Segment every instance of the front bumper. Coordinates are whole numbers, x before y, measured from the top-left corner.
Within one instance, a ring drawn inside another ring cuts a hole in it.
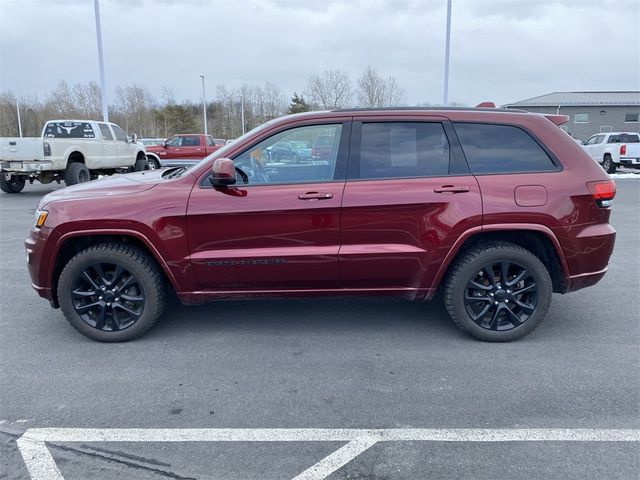
[[[53,289],[51,274],[53,270],[53,248],[59,235],[53,232],[51,228],[44,227],[39,230],[33,227],[30,232],[24,243],[27,257],[27,264],[28,270],[31,280],[32,286],[39,296],[48,300],[57,308],[57,303]]]

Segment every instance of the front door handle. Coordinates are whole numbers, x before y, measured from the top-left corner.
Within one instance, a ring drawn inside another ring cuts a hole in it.
[[[443,186],[434,188],[434,192],[437,193],[450,194],[467,192],[471,189],[467,186],[445,185]]]
[[[297,197],[301,200],[320,200],[329,199],[333,198],[333,194],[331,193],[309,192],[308,192],[304,194],[301,194]]]

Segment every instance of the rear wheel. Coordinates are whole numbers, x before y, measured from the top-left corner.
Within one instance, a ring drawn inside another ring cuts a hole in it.
[[[108,243],[90,247],[79,253],[68,262],[61,274],[58,286],[58,295],[61,308],[68,322],[80,333],[94,340],[105,342],[118,342],[131,340],[141,336],[153,326],[163,312],[166,302],[166,290],[164,280],[155,261],[145,253],[135,248],[122,244]]]
[[[89,171],[85,165],[78,162],[74,162],[67,165],[64,176],[65,184],[68,186],[74,185],[79,183],[83,183],[87,182],[91,180],[91,175]]]
[[[606,172],[611,174],[615,172],[617,168],[617,164],[613,161],[610,155],[606,155],[604,158],[602,165],[603,168]]]
[[[12,176],[9,178],[4,174],[0,174],[0,188],[3,192],[8,193],[17,193],[21,192],[24,188],[26,183],[26,178],[21,176]]]
[[[549,273],[540,260],[529,251],[517,245],[506,242],[487,242],[478,245],[462,256],[453,266],[446,281],[444,289],[444,303],[451,318],[461,330],[480,340],[500,342],[512,341],[523,337],[535,329],[542,321],[549,307],[552,294],[552,285]]]

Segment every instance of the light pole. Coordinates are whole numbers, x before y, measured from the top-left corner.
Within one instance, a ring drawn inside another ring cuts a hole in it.
[[[444,81],[443,106],[448,106],[449,73],[450,49],[450,40],[451,20],[451,16],[452,0],[447,0],[447,18],[446,35],[445,58]]]
[[[206,103],[205,90],[205,79],[204,75],[199,75],[202,80],[202,96],[203,106],[204,128],[204,134],[206,135],[208,134],[207,123]]]
[[[102,41],[101,26],[100,19],[99,0],[94,0],[94,5],[97,41],[100,77],[101,86],[102,108],[103,121],[108,123],[108,113],[107,94],[105,77]]]
[[[19,105],[19,101],[17,97],[16,98],[16,104],[17,116],[19,133],[19,137],[22,138],[23,134],[22,132],[21,119]]]

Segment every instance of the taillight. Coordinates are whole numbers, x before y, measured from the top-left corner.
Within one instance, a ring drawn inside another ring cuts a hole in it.
[[[620,155],[626,155],[626,146],[627,148],[626,144],[622,144],[620,147]]]
[[[608,180],[604,181],[599,181],[587,182],[586,185],[589,191],[599,207],[603,208],[610,207],[615,196],[616,190],[615,182],[612,180]]]

